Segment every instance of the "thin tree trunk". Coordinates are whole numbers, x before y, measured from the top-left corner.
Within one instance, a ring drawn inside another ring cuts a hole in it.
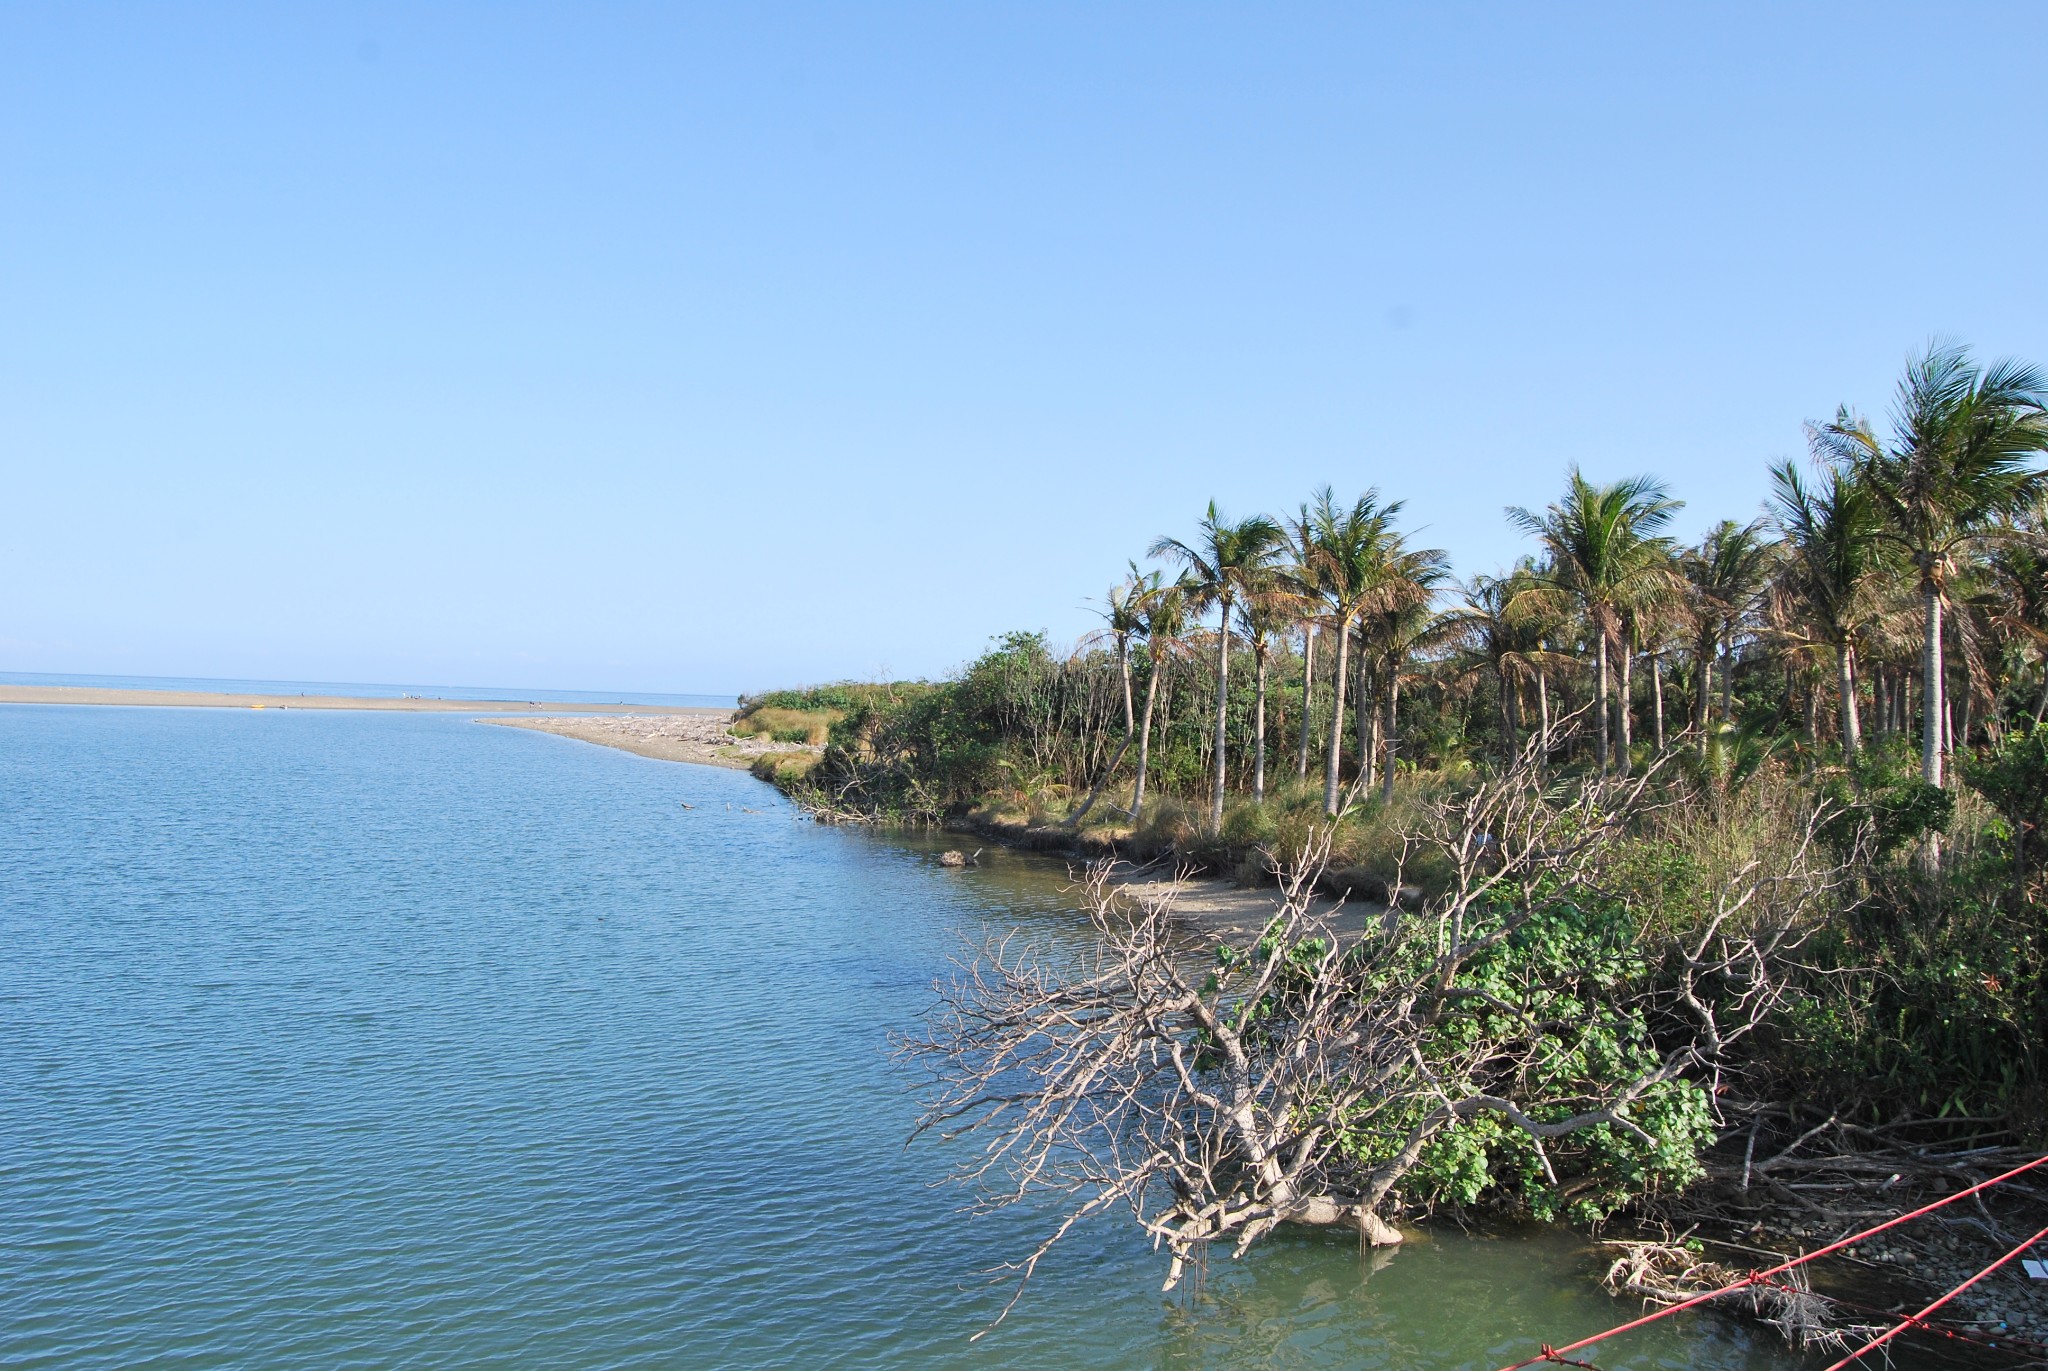
[[[1349,622],[1347,618],[1339,622],[1335,631],[1338,638],[1338,654],[1334,686],[1328,750],[1325,762],[1325,791],[1324,800],[1326,816],[1334,818],[1339,812],[1340,753],[1343,734],[1346,680],[1350,645]]]
[[[1254,768],[1252,794],[1254,804],[1263,804],[1265,787],[1266,753],[1265,728],[1265,716],[1267,685],[1267,662],[1265,652],[1256,654],[1256,674],[1254,727]]]
[[[1654,728],[1654,744],[1658,753],[1662,754],[1665,748],[1665,728],[1663,683],[1661,667],[1661,655],[1653,653],[1650,658],[1653,692]]]
[[[1547,765],[1551,741],[1550,712],[1547,685],[1547,671],[1539,669],[1537,676],[1537,692],[1539,712],[1539,766]]]
[[[1212,763],[1212,792],[1210,826],[1211,832],[1220,832],[1222,826],[1227,758],[1227,713],[1231,602],[1227,597],[1222,601],[1216,673],[1217,702],[1214,735],[1214,755]]]
[[[1732,688],[1734,664],[1731,630],[1722,634],[1721,651],[1723,663],[1721,677],[1721,719],[1723,723],[1732,723]]]
[[[2043,688],[2033,715],[2033,723],[2038,727],[2048,715],[2048,674],[2044,674],[2044,681]]]
[[[1381,781],[1382,801],[1391,801],[1394,788],[1399,741],[1398,728],[1398,706],[1400,678],[1399,664],[1396,660],[1390,673],[1387,691],[1386,724],[1386,759]]]
[[[1618,735],[1617,772],[1623,776],[1629,775],[1632,767],[1632,678],[1634,653],[1633,632],[1622,641],[1619,689],[1617,702],[1617,731]]]
[[[1703,633],[1695,643],[1696,693],[1693,723],[1702,736],[1702,748],[1709,721],[1711,705],[1715,640],[1709,633]]]
[[[1595,629],[1597,644],[1597,668],[1596,749],[1599,774],[1604,777],[1609,773],[1610,760],[1609,749],[1609,733],[1611,722],[1611,706],[1609,682],[1608,640],[1605,631],[1596,624]]]
[[[1139,748],[1131,811],[1133,823],[1138,822],[1143,807],[1149,766],[1149,746],[1152,733],[1152,723],[1160,678],[1164,671],[1165,661],[1158,653],[1153,652],[1143,711],[1140,723]]]
[[[1941,786],[1944,782],[1943,733],[1946,719],[1942,641],[1942,605],[1938,587],[1931,578],[1924,581],[1921,588],[1925,621],[1922,680],[1922,747],[1923,779],[1928,785]]]
[[[1133,690],[1128,636],[1118,636],[1118,655],[1121,678],[1126,738],[1134,731],[1135,723],[1133,701]]]
[[[1507,670],[1497,664],[1503,730],[1504,752],[1504,761],[1513,759],[1520,749],[1518,709],[1518,693]]]
[[[1818,746],[1818,713],[1819,687],[1808,672],[1809,678],[1806,682],[1804,718],[1804,730],[1807,749],[1806,772],[1810,775],[1817,764],[1816,757]]]
[[[1854,649],[1852,644],[1844,643],[1836,647],[1837,686],[1839,697],[1841,735],[1845,761],[1852,766],[1857,761],[1860,747],[1860,728],[1855,680]]]
[[[1364,644],[1361,640],[1361,662],[1357,680],[1357,696],[1354,705],[1357,727],[1360,768],[1352,789],[1353,796],[1367,794],[1376,782],[1379,745],[1379,716],[1374,704],[1376,671],[1368,667],[1365,661]]]
[[[1314,663],[1317,632],[1314,623],[1305,627],[1304,642],[1303,710],[1300,723],[1296,767],[1297,779],[1306,779],[1310,755]]]

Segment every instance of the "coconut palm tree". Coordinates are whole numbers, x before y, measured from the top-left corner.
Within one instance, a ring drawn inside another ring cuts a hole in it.
[[[1760,522],[1741,525],[1724,519],[1709,529],[1698,544],[1680,554],[1679,568],[1687,587],[1690,615],[1695,634],[1695,727],[1701,730],[1703,747],[1710,706],[1716,654],[1723,659],[1722,688],[1722,721],[1727,722],[1731,716],[1734,638],[1768,583],[1773,551]]]
[[[1669,540],[1658,539],[1644,545],[1641,569],[1619,606],[1620,616],[1617,716],[1619,770],[1625,775],[1630,769],[1633,745],[1634,697],[1634,667],[1637,656],[1647,648],[1652,651],[1685,600],[1685,582]],[[1661,673],[1653,659],[1653,690],[1659,717],[1654,733],[1659,752],[1663,746],[1661,722]]]
[[[1385,747],[1382,795],[1393,792],[1393,768],[1399,741],[1395,736],[1395,716],[1401,704],[1401,680],[1412,655],[1449,640],[1453,620],[1436,613],[1436,596],[1450,575],[1450,554],[1437,547],[1405,547],[1399,533],[1390,534],[1382,564],[1378,605],[1360,617],[1358,635],[1362,657],[1360,675],[1385,684],[1376,709],[1366,702],[1361,709],[1370,716],[1370,731],[1360,742],[1359,790],[1371,789],[1374,761]]]
[[[1285,537],[1277,522],[1260,514],[1233,522],[1225,518],[1212,500],[1200,524],[1194,544],[1163,536],[1150,547],[1148,555],[1180,563],[1197,613],[1212,606],[1219,612],[1216,657],[1216,705],[1210,824],[1212,832],[1221,830],[1227,770],[1228,673],[1233,612],[1277,558]]]
[[[1107,640],[1112,643],[1116,652],[1121,682],[1126,738],[1135,732],[1134,698],[1130,649],[1135,638],[1143,637],[1145,619],[1144,602],[1148,593],[1157,591],[1162,575],[1157,571],[1143,572],[1132,562],[1124,579],[1106,593],[1100,614],[1105,627],[1092,637],[1097,641]]]
[[[2048,479],[2033,463],[2048,447],[2048,377],[2033,367],[2008,359],[1980,368],[1961,344],[1938,343],[1909,364],[1895,396],[1890,443],[1880,443],[1868,423],[1843,409],[1832,423],[1816,427],[1816,438],[1827,453],[1852,464],[1884,517],[1884,534],[1910,561],[1917,575],[1922,617],[1922,769],[1926,784],[1943,785],[1946,711],[1942,624],[1947,585],[1960,559],[2000,515],[2017,514],[2039,498]]]
[[[1316,532],[1320,520],[1332,516],[1334,501],[1332,489],[1327,486],[1316,492],[1311,502],[1300,506],[1296,517],[1287,523],[1288,546],[1285,573],[1295,593],[1303,645],[1302,708],[1298,731],[1296,778],[1306,779],[1311,749],[1315,656],[1319,626],[1312,609],[1317,597]]]
[[[1667,562],[1662,582],[1627,611],[1626,631],[1637,651],[1647,658],[1651,677],[1652,740],[1655,751],[1661,755],[1666,747],[1665,654],[1678,642],[1688,624],[1686,583],[1676,557]]]
[[[1389,559],[1384,584],[1388,608],[1375,612],[1362,623],[1361,633],[1384,679],[1384,764],[1380,774],[1382,799],[1392,797],[1399,743],[1397,724],[1400,693],[1412,656],[1441,647],[1455,634],[1455,620],[1434,606],[1440,586],[1451,576],[1448,554],[1438,549],[1402,549]],[[1369,767],[1360,768],[1363,786],[1371,785]],[[1382,732],[1376,717],[1374,734]]]
[[[1780,589],[1793,601],[1811,637],[1833,651],[1841,740],[1845,759],[1853,764],[1859,753],[1861,734],[1856,685],[1856,638],[1873,607],[1871,580],[1878,567],[1880,523],[1879,511],[1852,468],[1821,459],[1815,484],[1809,485],[1789,459],[1770,468],[1772,492],[1768,507],[1785,549],[1779,572]]]
[[[1496,683],[1503,759],[1511,759],[1520,751],[1522,732],[1521,693],[1523,685],[1538,680],[1542,670],[1553,662],[1541,645],[1548,626],[1533,610],[1536,602],[1522,593],[1536,584],[1532,564],[1526,560],[1507,576],[1474,576],[1462,588],[1462,600],[1448,611],[1450,625],[1462,642],[1462,671],[1467,680],[1481,673],[1492,675]]]
[[[1609,771],[1613,716],[1610,683],[1610,649],[1620,645],[1623,611],[1661,580],[1670,542],[1660,534],[1682,503],[1671,498],[1663,484],[1645,475],[1602,485],[1591,484],[1573,465],[1564,497],[1540,515],[1519,507],[1508,509],[1509,521],[1539,539],[1549,554],[1548,583],[1538,592],[1564,596],[1577,603],[1588,616],[1595,645],[1598,718],[1596,732],[1598,765],[1603,775]],[[1625,773],[1629,763],[1624,755],[1620,769]]]
[[[1130,814],[1134,824],[1141,819],[1148,777],[1153,718],[1160,683],[1171,662],[1182,652],[1188,617],[1188,588],[1181,582],[1163,583],[1155,577],[1143,594],[1139,605],[1149,665],[1145,699],[1139,722],[1139,748]]]
[[[1299,623],[1302,601],[1292,577],[1280,568],[1270,568],[1252,583],[1241,605],[1240,617],[1255,664],[1255,689],[1253,719],[1253,755],[1252,799],[1256,805],[1264,802],[1266,770],[1266,737],[1265,722],[1268,688],[1268,670],[1272,648]]]
[[[1376,488],[1363,493],[1347,510],[1338,507],[1325,490],[1313,514],[1315,526],[1312,576],[1325,610],[1324,620],[1337,645],[1328,747],[1325,763],[1325,815],[1335,818],[1340,808],[1339,785],[1347,677],[1350,661],[1351,630],[1358,617],[1384,603],[1384,577],[1388,552],[1393,541],[1392,520],[1403,506],[1397,501],[1381,506]]]

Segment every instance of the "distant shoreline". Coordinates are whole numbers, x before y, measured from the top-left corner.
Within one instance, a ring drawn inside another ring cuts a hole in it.
[[[223,692],[0,684],[0,704],[185,707],[198,708],[357,710],[368,711],[533,714],[630,714],[730,718],[735,711],[727,707],[587,703],[538,700],[471,700],[411,697],[368,697],[302,694],[248,694]]]

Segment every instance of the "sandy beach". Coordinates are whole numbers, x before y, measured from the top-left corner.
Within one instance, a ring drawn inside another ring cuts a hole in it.
[[[714,720],[721,729],[735,711],[720,707],[596,704],[531,700],[478,701],[431,698],[354,697],[295,694],[290,695],[83,687],[0,685],[0,704],[36,704],[277,709],[361,710],[411,712],[496,713],[620,714],[701,717]]]

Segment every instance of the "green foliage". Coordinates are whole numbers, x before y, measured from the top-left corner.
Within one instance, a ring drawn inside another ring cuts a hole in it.
[[[1826,835],[1841,854],[1850,855],[1861,841],[1867,859],[1882,863],[1910,849],[1928,835],[1947,832],[1955,813],[1955,794],[1923,782],[1905,747],[1870,750],[1854,778],[1838,774],[1825,780],[1820,791],[1836,812],[1826,828]]]
[[[843,714],[862,707],[878,704],[895,704],[935,689],[927,682],[864,683],[858,682],[841,682],[820,686],[769,691],[740,698],[741,718],[759,709],[780,709],[805,712],[835,712]]]
[[[2024,730],[2016,730],[1982,756],[1961,758],[1962,774],[1998,811],[2010,827],[2018,863],[2023,873],[2027,866],[2032,837],[2048,824],[2048,721]]]
[[[1508,935],[1466,966],[1458,984],[1478,993],[1452,1005],[1433,1027],[1424,1053],[1434,1074],[1468,1077],[1472,1091],[1515,1101],[1548,1101],[1527,1111],[1538,1124],[1558,1123],[1656,1067],[1662,1057],[1653,1027],[1634,1005],[1658,972],[1638,937],[1639,923],[1621,901],[1553,901],[1542,903],[1517,926],[1509,909],[1488,910],[1466,936],[1477,940],[1504,930]],[[1709,1100],[1698,1084],[1679,1078],[1653,1085],[1628,1106],[1626,1114],[1649,1138],[1604,1122],[1544,1143],[1550,1172],[1529,1133],[1497,1112],[1484,1111],[1456,1120],[1433,1136],[1406,1184],[1411,1199],[1468,1206],[1489,1199],[1514,1203],[1538,1218],[1592,1222],[1650,1194],[1682,1188],[1702,1175],[1701,1154],[1715,1142]],[[1345,1141],[1354,1159],[1367,1168],[1393,1154],[1418,1116],[1376,1122]],[[1410,962],[1389,968],[1388,983],[1414,977],[1434,951],[1433,940],[1414,939]],[[1482,1043],[1511,1043],[1512,1051],[1473,1060]]]
[[[1812,944],[1812,993],[1787,999],[1770,1056],[1785,1089],[1801,1091],[1885,1121],[1901,1116],[2039,1114],[2043,1072],[2037,1049],[2048,1023],[2048,959],[2044,959],[2038,910],[2011,911],[1999,898],[2003,864],[1982,854],[1940,886],[1887,880],[1857,912]]]

